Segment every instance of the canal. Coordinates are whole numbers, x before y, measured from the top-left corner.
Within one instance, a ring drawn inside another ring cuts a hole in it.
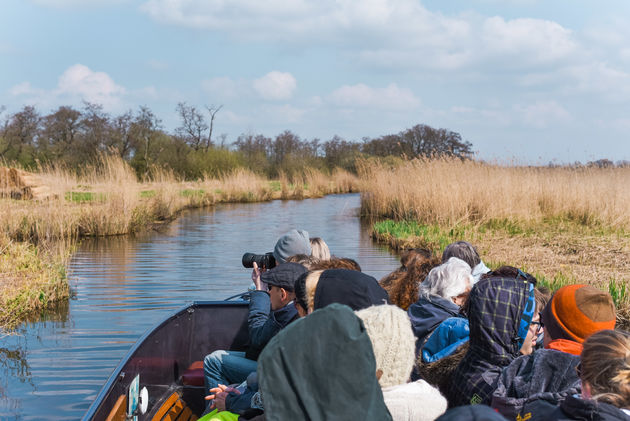
[[[74,295],[67,305],[37,321],[25,324],[13,335],[0,338],[0,419],[38,420],[42,419],[65,420],[81,418],[116,365],[142,333],[176,309],[193,300],[220,300],[246,290],[251,283],[249,270],[242,267],[241,258],[244,252],[264,253],[272,250],[277,238],[291,228],[306,229],[311,237],[322,236],[335,256],[354,258],[365,272],[379,279],[399,265],[397,258],[371,241],[368,226],[363,226],[357,216],[360,200],[358,193],[297,201],[280,201],[246,204],[224,204],[208,209],[188,211],[162,230],[133,237],[119,237],[84,241],[74,255],[69,268],[69,280]]]

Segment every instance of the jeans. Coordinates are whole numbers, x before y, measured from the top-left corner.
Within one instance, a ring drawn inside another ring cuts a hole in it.
[[[257,367],[256,361],[245,358],[245,352],[217,350],[206,356],[204,360],[204,368],[205,392],[209,394],[209,389],[214,388],[221,384],[227,385],[237,383],[241,383],[246,380],[249,374],[256,371]]]

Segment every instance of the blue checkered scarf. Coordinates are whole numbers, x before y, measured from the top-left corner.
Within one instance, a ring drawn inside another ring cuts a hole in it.
[[[481,403],[489,404],[491,396],[503,367],[507,366],[517,356],[526,336],[535,309],[534,292],[534,285],[524,274],[515,278],[490,276],[479,281],[473,288],[469,297],[470,348],[454,372],[448,398],[450,406],[456,406]]]

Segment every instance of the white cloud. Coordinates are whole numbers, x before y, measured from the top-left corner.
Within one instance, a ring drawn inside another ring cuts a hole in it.
[[[498,66],[517,67],[521,64],[536,65],[564,60],[579,49],[572,31],[553,21],[537,19],[520,19],[506,20],[500,17],[484,17],[472,13],[450,16],[430,11],[416,0],[322,0],[316,3],[303,0],[269,1],[239,0],[147,0],[140,8],[154,20],[167,24],[185,26],[231,34],[235,38],[250,41],[272,40],[301,45],[324,45],[347,51],[348,60],[358,59],[371,65],[395,68],[460,69],[472,66],[483,67],[490,59]]]
[[[260,78],[253,81],[252,85],[254,89],[263,99],[270,100],[286,100],[291,98],[297,86],[296,78],[290,73],[286,72],[272,71]]]
[[[517,121],[522,121],[527,125],[537,128],[546,128],[552,125],[560,123],[565,123],[571,120],[571,115],[566,109],[555,101],[540,101],[527,105],[516,105],[515,110]]]
[[[75,64],[67,69],[59,78],[56,88],[49,90],[34,87],[28,82],[23,82],[11,88],[8,93],[30,103],[34,103],[44,106],[49,106],[86,101],[103,105],[105,109],[111,110],[120,108],[123,98],[127,93],[125,88],[115,83],[107,73],[93,71],[83,64]],[[150,89],[146,93],[152,95],[156,93]]]
[[[98,5],[98,6],[105,5],[111,5],[119,3],[124,3],[130,0],[30,0],[30,2],[39,5],[48,7],[61,8],[75,7],[77,6],[86,7]]]
[[[420,100],[408,89],[402,89],[393,83],[384,88],[373,88],[364,84],[350,85],[346,85],[339,88],[330,95],[330,99],[333,104],[343,107],[367,107],[391,109],[405,109],[414,108],[420,105]]]
[[[106,108],[111,108],[120,102],[121,96],[125,94],[125,88],[116,84],[108,74],[103,72],[94,72],[86,66],[81,64],[76,64],[67,69],[59,78],[57,91],[57,95],[62,96],[77,97],[83,100],[103,105]]]
[[[620,102],[626,102],[630,101],[630,73],[614,68],[605,63],[597,62],[577,65],[566,68],[562,73],[564,79],[570,81],[563,88],[565,93],[570,95],[581,94],[590,94],[607,101]]]
[[[517,59],[517,63],[546,63],[564,59],[577,50],[577,43],[573,40],[572,32],[555,22],[536,19],[516,19],[507,21],[500,17],[492,17],[485,20],[482,31],[483,46],[487,49],[487,54],[501,57],[512,56]]]
[[[29,82],[23,82],[19,84],[12,87],[9,91],[10,95],[16,96],[31,95],[39,93]]]

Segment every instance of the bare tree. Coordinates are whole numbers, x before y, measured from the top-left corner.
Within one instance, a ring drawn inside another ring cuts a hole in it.
[[[182,121],[182,125],[176,129],[177,133],[195,150],[199,150],[202,145],[203,138],[205,131],[209,128],[202,114],[197,111],[196,107],[187,105],[185,102],[179,102],[176,109],[179,114]],[[207,145],[207,141],[203,142]]]
[[[213,127],[215,117],[218,112],[223,106],[224,105],[219,105],[218,107],[212,106],[208,107],[206,104],[206,108],[210,115],[210,122],[209,131],[205,146],[205,151],[207,152],[209,148],[213,145],[212,139]]]

